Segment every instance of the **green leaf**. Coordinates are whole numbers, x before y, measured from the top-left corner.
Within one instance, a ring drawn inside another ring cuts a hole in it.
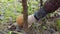
[[[60,27],[60,19],[58,19],[57,22],[59,29]]]

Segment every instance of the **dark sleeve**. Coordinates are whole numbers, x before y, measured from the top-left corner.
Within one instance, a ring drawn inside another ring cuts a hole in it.
[[[58,9],[60,6],[60,0],[47,0],[42,8],[40,8],[36,13],[35,11],[34,17],[38,20],[41,18],[45,17],[48,13],[51,13]]]
[[[59,8],[60,6],[60,0],[47,0],[44,5],[45,10],[48,12],[53,12]]]

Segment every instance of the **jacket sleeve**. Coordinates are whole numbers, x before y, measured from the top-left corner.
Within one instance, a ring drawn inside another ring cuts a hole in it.
[[[44,7],[47,12],[53,12],[59,8],[60,6],[60,0],[47,0],[44,5],[43,7]]]
[[[48,13],[51,13],[58,9],[60,6],[60,0],[47,0],[42,8],[40,8],[36,13],[35,11],[34,17],[38,20],[41,18],[45,17]]]

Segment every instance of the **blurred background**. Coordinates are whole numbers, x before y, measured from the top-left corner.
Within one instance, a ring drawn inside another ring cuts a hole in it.
[[[9,27],[12,25],[10,24],[16,23],[16,18],[17,16],[22,14],[23,12],[22,13],[23,9],[22,4],[22,0],[0,0],[0,34],[11,34],[12,31],[8,30],[8,26]],[[27,3],[28,7],[28,15],[30,15],[37,11],[40,7],[40,0],[27,0],[28,5]],[[60,25],[60,21],[59,17],[60,17],[58,14],[60,14],[59,11],[60,11],[60,10],[56,10],[59,12],[54,12],[55,13],[48,14],[47,18],[50,18],[45,20],[47,21],[45,22],[50,22],[53,23],[51,22],[55,23],[56,20],[57,25],[54,26],[58,26],[57,27],[59,31]],[[43,5],[44,3],[44,2],[47,0],[43,0]],[[44,29],[47,29],[45,28],[47,27],[43,26]],[[35,26],[36,25],[32,26],[35,27]],[[55,31],[54,28],[53,30]],[[52,20],[52,18],[53,18],[53,19]],[[55,18],[56,18],[56,19],[55,20]],[[48,24],[49,24],[50,23],[48,23]]]

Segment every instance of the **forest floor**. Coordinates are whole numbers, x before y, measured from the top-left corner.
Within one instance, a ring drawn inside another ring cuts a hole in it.
[[[41,34],[39,33],[44,34],[60,34],[60,30],[57,26],[57,20],[59,20],[60,19],[60,15],[59,12],[55,14],[51,14],[50,18],[49,16],[48,16],[43,19],[38,22],[40,23],[36,23],[32,24],[32,25],[29,29],[29,33],[32,34]],[[21,34],[25,34],[24,30],[23,29],[19,29],[16,25],[17,24],[13,24],[10,20],[11,23],[0,23],[0,34],[17,34],[17,33]]]

